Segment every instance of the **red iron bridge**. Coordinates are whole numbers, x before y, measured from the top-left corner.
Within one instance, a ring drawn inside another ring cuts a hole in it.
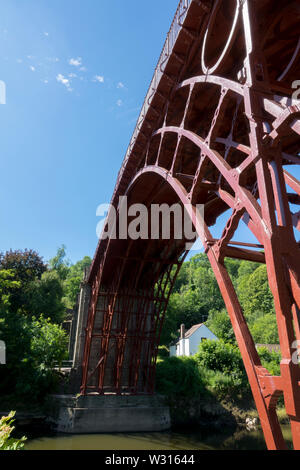
[[[268,448],[284,450],[285,444],[276,413],[277,400],[282,394],[290,422],[295,450],[300,448],[300,367],[294,359],[300,337],[300,254],[297,232],[300,228],[300,213],[293,208],[300,203],[300,184],[295,176],[299,162],[300,106],[300,34],[300,1],[250,0],[181,0],[156,69],[116,183],[111,203],[119,215],[119,197],[127,196],[129,204],[141,203],[148,208],[153,204],[186,205],[192,225],[197,226],[196,204],[204,205],[203,229],[198,233],[215,275],[230,317],[248,376]],[[172,236],[168,239],[117,239],[113,237],[100,240],[88,278],[91,291],[82,366],[81,394],[154,394],[157,351],[165,313],[174,282],[187,253],[186,240]],[[226,257],[265,263],[276,312],[282,359],[280,376],[273,376],[262,365],[246,322],[236,293],[224,263]],[[213,238],[211,231],[221,215],[230,210],[230,215],[220,238]],[[246,225],[251,241],[254,234],[257,244],[235,241],[235,234],[242,223]]]

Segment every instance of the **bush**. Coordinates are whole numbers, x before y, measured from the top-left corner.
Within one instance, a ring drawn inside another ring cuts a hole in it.
[[[65,356],[67,349],[67,341],[65,332],[58,326],[43,318],[37,319],[31,319],[19,314],[6,313],[8,314],[2,314],[2,320],[0,324],[1,332],[1,339],[6,342],[7,364],[0,369],[0,392],[3,394],[10,394],[21,399],[39,400],[54,388],[56,381],[56,375],[52,369],[56,362],[61,363]]]
[[[24,442],[26,441],[26,437],[23,436],[21,439],[15,439],[11,437],[11,434],[15,428],[11,425],[14,422],[13,417],[15,416],[15,412],[10,412],[9,416],[3,416],[0,420],[0,450],[20,450],[24,448]]]
[[[237,377],[223,373],[218,371],[213,371],[208,369],[203,371],[206,383],[207,389],[214,395],[219,399],[222,399],[236,397],[240,394],[241,384],[241,378]]]
[[[203,378],[206,384],[207,390],[213,394],[216,398],[220,400],[225,399],[230,400],[240,398],[244,395],[250,394],[250,388],[247,382],[244,377],[235,371],[231,374],[223,373],[219,371],[215,371],[207,369],[202,370]]]
[[[46,319],[41,316],[39,320],[34,320],[31,325],[31,355],[36,364],[40,366],[42,365],[46,368],[50,369],[54,367],[57,362],[59,367],[66,358],[67,360],[67,353],[68,339],[64,330],[59,326],[50,322],[50,319]]]
[[[275,313],[269,313],[261,317],[258,317],[250,327],[250,330],[254,340],[254,342],[262,344],[278,344],[279,342],[278,328]],[[256,312],[253,316],[257,316]]]
[[[188,357],[171,357],[158,362],[156,372],[156,391],[168,396],[176,395],[180,395],[188,397],[194,396],[198,396],[202,393],[205,393],[205,383],[202,378],[195,359]]]
[[[208,340],[200,344],[199,351],[194,357],[205,380],[210,391],[214,393],[219,398],[238,396],[250,392],[250,387],[239,349],[235,346],[228,344],[221,340],[217,341]]]
[[[0,253],[0,270],[8,270],[12,272],[14,276],[14,281],[18,281],[18,286],[10,286],[4,293],[9,295],[10,301],[11,311],[16,312],[20,310],[26,313],[27,311],[27,304],[28,300],[27,289],[30,284],[41,277],[47,268],[42,259],[34,250],[27,250],[23,251],[19,250],[13,251],[11,250],[5,253]]]
[[[170,353],[168,348],[166,346],[162,345],[163,346],[159,346],[158,351],[158,357],[161,358],[165,358],[169,357]]]
[[[275,314],[273,296],[270,290],[268,280],[267,269],[265,265],[261,265],[253,272],[248,276],[244,276],[238,286],[238,293],[241,304],[243,308],[246,319],[251,326],[256,319],[271,313]]]
[[[223,340],[227,343],[236,344],[235,336],[229,316],[225,309],[219,312],[210,311],[208,319],[206,325],[218,338]]]
[[[270,351],[266,348],[264,347],[260,347],[262,348],[258,348],[258,353],[260,357],[263,367],[265,367],[270,373],[270,374],[278,376],[281,374],[280,368],[281,354],[278,352],[274,351]]]
[[[200,367],[216,371],[227,373],[231,373],[234,371],[244,372],[244,367],[240,352],[238,348],[230,344],[226,343],[222,340],[218,341],[210,340],[202,342],[199,346],[198,353],[194,356],[198,363]]]
[[[64,294],[62,284],[57,274],[54,270],[53,272],[47,272],[42,275],[41,279],[37,279],[29,284],[26,290],[26,312],[28,316],[34,316],[38,317],[42,314],[46,317],[51,319],[52,323],[62,323],[65,312],[65,307],[62,299]]]

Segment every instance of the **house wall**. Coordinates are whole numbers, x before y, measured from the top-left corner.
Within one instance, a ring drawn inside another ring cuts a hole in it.
[[[177,356],[189,356],[190,354],[190,348],[189,339],[180,339],[178,343],[177,344]]]
[[[188,338],[179,340],[176,345],[170,346],[170,357],[175,356],[192,356],[198,352],[198,348],[203,339],[216,340],[218,341],[218,338],[203,324],[193,335]]]
[[[218,339],[205,325],[202,325],[189,339],[189,355],[193,355],[197,353],[198,352],[198,348],[201,343],[203,339],[215,340],[219,340]]]

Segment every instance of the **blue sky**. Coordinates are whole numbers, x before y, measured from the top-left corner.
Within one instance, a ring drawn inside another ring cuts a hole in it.
[[[0,105],[1,158],[0,213],[1,223],[0,250],[33,248],[47,260],[53,256],[60,245],[66,244],[68,256],[73,263],[86,255],[93,256],[97,244],[96,227],[99,220],[96,216],[96,206],[110,201],[118,172],[133,131],[136,121],[177,6],[177,0],[153,0],[149,2],[138,0],[27,0],[2,0],[0,23],[0,79],[7,85],[7,105]],[[247,229],[243,228],[239,239],[245,239]],[[224,225],[219,224],[218,236]],[[256,241],[251,236],[248,241]]]
[[[69,258],[74,262],[86,255],[93,256],[97,244],[96,229],[96,209],[99,204],[110,201],[116,178],[165,39],[177,6],[177,0],[152,0],[151,3],[138,0],[37,0],[2,0],[1,5],[0,30],[0,80],[5,81],[7,88],[7,104],[0,106],[1,159],[0,212],[1,221],[0,250],[34,248],[47,260],[55,254],[58,246],[65,244]]]

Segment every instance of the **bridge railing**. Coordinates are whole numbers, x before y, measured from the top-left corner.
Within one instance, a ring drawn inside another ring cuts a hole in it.
[[[195,0],[181,0],[178,6],[160,57],[147,93],[134,131],[120,170],[118,174],[117,181],[113,195],[112,200],[114,200],[114,197],[128,161],[138,135],[142,126],[145,117],[148,111],[163,74],[167,63],[177,39],[179,33],[181,29],[191,3]]]

